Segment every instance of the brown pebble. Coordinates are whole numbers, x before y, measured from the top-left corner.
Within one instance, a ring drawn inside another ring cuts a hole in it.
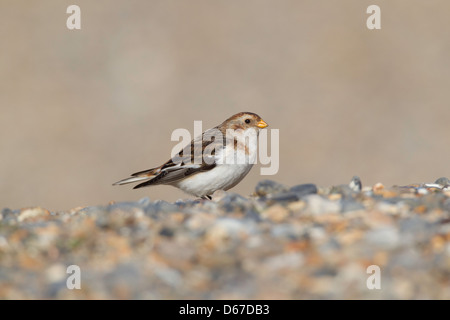
[[[372,187],[372,191],[376,192],[379,191],[380,191],[385,188],[383,184],[381,183],[377,183]]]
[[[268,219],[274,222],[281,222],[285,220],[289,215],[289,212],[284,206],[277,204],[270,207],[261,213],[261,217],[265,219]]]
[[[21,210],[18,217],[18,222],[22,222],[26,220],[34,220],[37,218],[48,216],[51,215],[49,211],[40,207],[34,207],[32,208],[25,208]]]

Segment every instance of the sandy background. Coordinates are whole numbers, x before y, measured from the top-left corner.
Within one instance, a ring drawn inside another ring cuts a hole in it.
[[[20,208],[28,206],[41,206],[54,210],[148,197],[171,201],[187,196],[177,189],[165,186],[133,190],[129,186],[111,187],[112,183],[134,172],[156,166],[168,159],[175,143],[169,140],[174,128],[193,129],[193,120],[204,120],[204,127],[212,127],[234,113],[245,110],[259,113],[272,127],[280,130],[280,170],[276,176],[260,177],[258,165],[242,183],[232,190],[244,195],[251,194],[258,179],[270,178],[289,185],[310,182],[325,186],[347,182],[357,173],[365,185],[381,181],[386,185],[433,181],[440,176],[449,176],[450,150],[448,146],[450,110],[450,46],[449,1],[330,1],[263,1],[149,1],[77,0],[82,16],[82,30],[73,32],[66,28],[66,7],[76,1],[21,1],[0,1],[0,207]],[[378,3],[382,12],[382,29],[373,31],[366,29],[366,7]]]

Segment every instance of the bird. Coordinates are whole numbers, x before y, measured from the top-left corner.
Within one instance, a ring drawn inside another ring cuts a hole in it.
[[[169,160],[157,167],[134,173],[129,177],[114,183],[113,185],[122,185],[137,182],[141,182],[132,189],[160,185],[170,185],[178,188],[188,194],[204,199],[212,200],[211,195],[218,190],[229,190],[235,186],[248,174],[256,160],[257,148],[257,138],[261,129],[268,127],[267,123],[257,114],[250,112],[240,112],[227,119],[219,125],[203,132],[200,136],[196,137],[185,147]]]

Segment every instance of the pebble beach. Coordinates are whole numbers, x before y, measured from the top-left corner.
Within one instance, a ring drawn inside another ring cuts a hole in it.
[[[377,299],[450,299],[450,182],[446,177],[428,182],[385,187],[380,183],[365,187],[357,176],[341,185],[324,187],[308,183],[286,186],[271,180],[259,181],[251,195],[244,196],[231,192],[217,191],[211,200],[182,199],[171,203],[146,197],[134,202],[119,202],[55,212],[40,207],[20,208],[2,208],[0,216],[0,299]],[[71,266],[77,266],[80,277],[80,288],[68,288]]]

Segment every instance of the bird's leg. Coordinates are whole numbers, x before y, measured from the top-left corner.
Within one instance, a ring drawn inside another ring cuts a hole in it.
[[[212,197],[208,195],[204,195],[206,196],[202,196],[201,198],[207,200],[212,200]]]

